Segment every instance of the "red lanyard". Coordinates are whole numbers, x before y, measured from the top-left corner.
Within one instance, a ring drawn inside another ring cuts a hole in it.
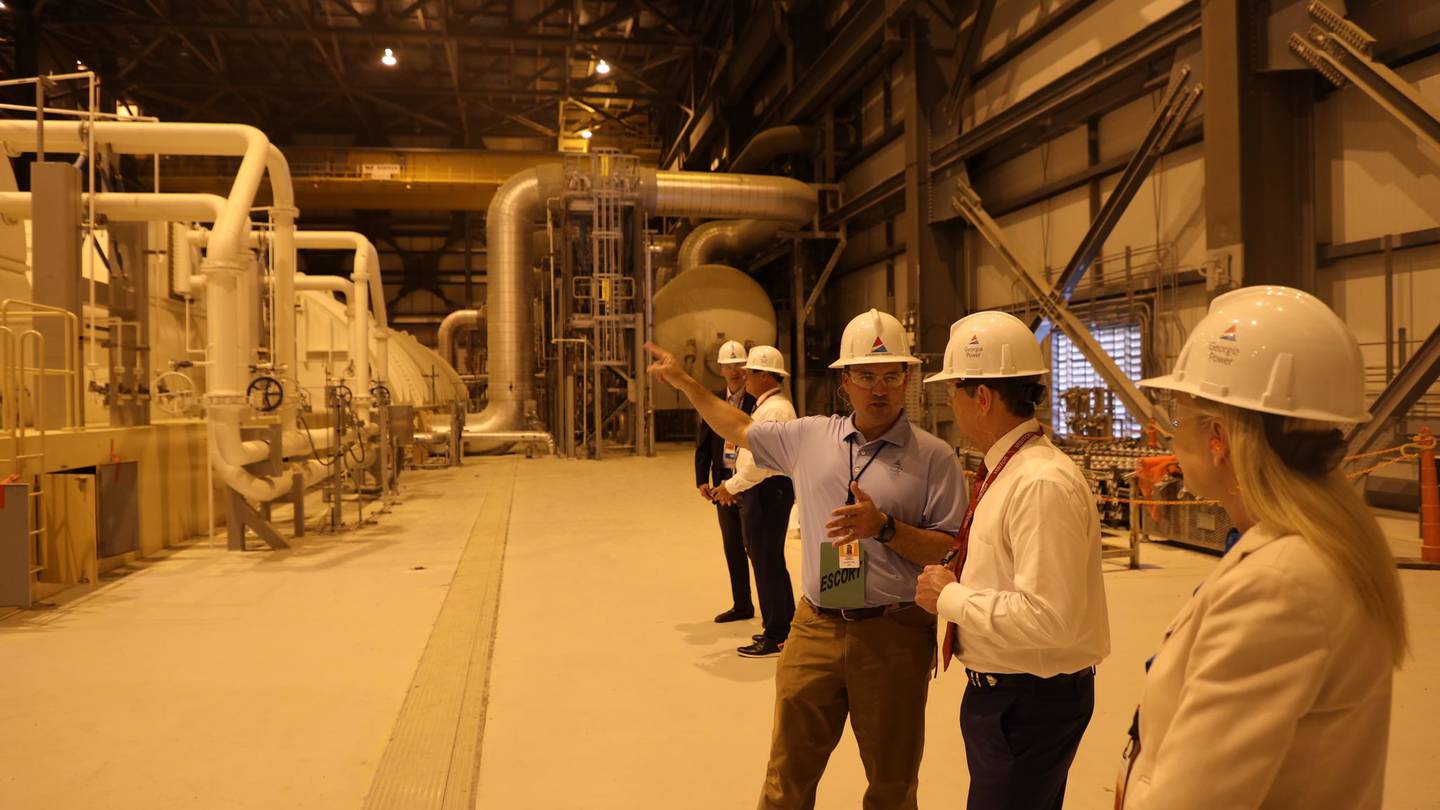
[[[1043,436],[1043,431],[1038,430],[1025,433],[1010,447],[997,464],[995,469],[990,471],[969,502],[954,544],[941,561],[939,565],[948,566],[960,552],[964,549],[978,504],[990,487],[1012,458],[1032,439]]]

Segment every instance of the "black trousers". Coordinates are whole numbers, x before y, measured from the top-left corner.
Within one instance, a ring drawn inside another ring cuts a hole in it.
[[[732,596],[732,606],[737,612],[753,614],[754,610],[751,595],[749,566],[747,559],[740,509],[738,506],[726,506],[718,504],[716,506]]]
[[[963,697],[960,718],[970,776],[968,810],[1059,810],[1063,804],[1068,771],[1094,709],[1094,676],[1052,680],[1039,680],[1023,685],[980,686],[968,685]]]
[[[793,485],[788,477],[773,476],[742,493],[739,500],[746,547],[754,571],[765,636],[770,640],[778,643],[787,640],[796,606],[790,576],[786,566],[784,547],[794,495]]]

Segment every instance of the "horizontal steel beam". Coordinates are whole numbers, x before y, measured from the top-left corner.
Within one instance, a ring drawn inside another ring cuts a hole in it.
[[[1192,3],[1179,9],[1112,49],[1050,83],[1008,108],[967,131],[954,140],[938,148],[932,158],[932,172],[939,174],[951,166],[987,150],[1015,136],[1016,132],[1026,124],[1055,117],[1059,111],[1069,108],[1087,96],[1113,84],[1134,78],[1136,69],[1174,50],[1177,45],[1199,35],[1199,3]]]
[[[639,35],[633,37],[558,33],[539,33],[531,31],[485,31],[461,28],[447,31],[440,27],[432,30],[313,25],[309,26],[257,24],[248,21],[218,19],[173,21],[157,18],[122,16],[81,19],[52,18],[47,16],[41,22],[44,28],[70,28],[99,29],[109,33],[116,31],[132,31],[158,33],[171,32],[194,36],[242,37],[289,41],[321,41],[333,38],[348,40],[360,39],[368,42],[436,44],[449,40],[465,46],[538,46],[562,50],[576,46],[647,46],[661,48],[689,48],[693,43],[678,37]]]
[[[1321,266],[1328,265],[1349,258],[1383,253],[1385,249],[1383,236],[1374,238],[1335,244],[1321,244],[1317,246],[1317,258]],[[1391,250],[1416,248],[1440,244],[1440,228],[1429,228],[1420,230],[1391,235]]]
[[[522,87],[490,87],[473,85],[457,89],[447,86],[420,87],[414,86],[353,83],[348,86],[349,92],[361,92],[378,96],[393,96],[434,98],[495,99],[527,98],[534,99],[557,99],[566,98],[660,102],[668,99],[657,93],[602,91],[575,88],[568,94],[562,89],[546,90]],[[334,84],[245,82],[228,80],[223,78],[207,81],[147,77],[134,79],[133,84],[147,88],[170,89],[223,89],[237,93],[246,92],[276,94],[344,95],[348,89]]]

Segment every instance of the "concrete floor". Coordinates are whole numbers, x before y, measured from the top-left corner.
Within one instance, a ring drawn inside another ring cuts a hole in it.
[[[728,598],[713,510],[694,493],[687,450],[669,446],[656,458],[592,462],[480,459],[458,469],[408,474],[404,502],[375,526],[336,536],[313,536],[293,551],[231,554],[202,542],[140,565],[79,599],[0,620],[0,808],[360,808],[417,677],[417,663],[455,600],[445,600],[458,564],[480,544],[506,542],[474,807],[486,808],[741,808],[753,806],[763,776],[771,724],[774,660],[742,660],[732,651],[758,629],[758,621],[718,626],[710,620]],[[1107,570],[1114,650],[1099,672],[1096,714],[1072,770],[1067,808],[1110,808],[1118,755],[1147,658],[1170,617],[1214,564],[1213,556],[1147,544],[1141,571]],[[1416,654],[1397,677],[1386,808],[1440,808],[1436,724],[1440,694],[1440,572],[1403,571]],[[953,670],[932,684],[921,807],[962,807],[966,775],[956,717],[964,679]],[[819,808],[857,808],[865,784],[852,736],[847,732],[820,787]],[[507,536],[480,528],[481,488],[508,466],[517,470]],[[1414,554],[1414,543],[1402,538],[1399,552]]]

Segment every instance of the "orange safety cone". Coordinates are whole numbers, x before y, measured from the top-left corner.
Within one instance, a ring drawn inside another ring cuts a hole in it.
[[[1428,428],[1422,428],[1418,442],[1421,446],[1420,453],[1420,490],[1421,536],[1422,540],[1421,559],[1427,563],[1440,563],[1440,484],[1437,480],[1436,459],[1435,451],[1436,441]]]

